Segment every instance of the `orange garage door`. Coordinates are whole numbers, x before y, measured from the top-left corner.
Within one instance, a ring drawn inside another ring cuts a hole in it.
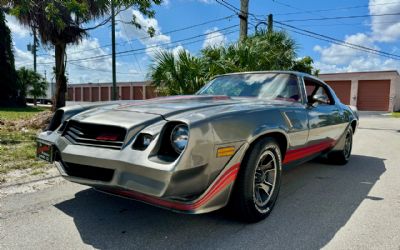
[[[131,87],[129,86],[125,86],[121,87],[121,99],[124,100],[130,100],[130,91]]]
[[[340,100],[343,103],[347,105],[351,104],[350,103],[351,85],[351,81],[326,81],[326,82],[335,92],[337,96]]]
[[[389,107],[390,84],[390,80],[360,80],[358,83],[358,94],[357,107],[359,110],[374,111],[388,111]]]

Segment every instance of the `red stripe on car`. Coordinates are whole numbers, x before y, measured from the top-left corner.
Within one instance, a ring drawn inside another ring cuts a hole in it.
[[[133,191],[127,190],[105,190],[108,192],[127,197],[142,201],[148,203],[172,209],[179,210],[190,211],[199,208],[208,202],[230,184],[235,180],[239,170],[240,162],[231,167],[223,174],[218,178],[205,194],[197,200],[191,203],[186,203],[168,200],[166,200],[156,197],[151,196]]]
[[[287,151],[283,163],[286,163],[301,159],[323,151],[329,148],[334,146],[336,141],[332,139],[328,139],[328,140],[315,144],[301,148]]]

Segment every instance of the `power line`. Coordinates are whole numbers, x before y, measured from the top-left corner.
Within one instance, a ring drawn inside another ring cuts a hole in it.
[[[98,69],[89,67],[75,63],[72,63],[68,62],[72,65],[82,68],[94,71],[110,73],[113,71]],[[135,73],[123,72],[119,72],[117,71],[118,74],[123,74],[132,75],[143,74],[143,72],[141,73]]]
[[[320,9],[304,11],[295,12],[283,13],[279,13],[273,14],[276,16],[285,15],[294,15],[306,13],[326,12],[341,10],[348,10],[353,9],[364,8],[372,6],[391,5],[400,3],[400,1],[395,1],[397,2],[393,2],[376,4],[361,5],[353,6],[342,7],[327,9]],[[282,3],[277,1],[272,1],[278,4],[285,5],[283,6],[289,7],[290,5]]]
[[[209,38],[211,38],[218,37],[222,35],[225,35],[237,32],[237,30],[225,32],[225,33],[221,31],[226,31],[236,27],[236,25],[232,25],[219,30],[217,30],[194,36],[182,39],[172,42],[160,44],[155,45],[143,48],[134,49],[117,52],[116,55],[120,57],[122,56],[126,56],[136,54],[141,54],[139,53],[133,53],[131,52],[136,52],[143,51],[143,53],[146,53],[146,50],[153,49],[158,49],[159,47],[173,45],[183,42],[195,39],[196,38],[200,38],[208,35],[218,33],[222,33],[220,34]],[[102,55],[85,58],[74,59],[72,60],[68,60],[68,62],[86,61],[103,59],[111,55],[109,54],[105,54],[107,55]],[[204,41],[202,38],[201,40],[197,40],[184,43],[180,44],[183,45],[197,43],[197,42]],[[54,64],[52,63],[39,63],[42,64]]]
[[[342,26],[367,26],[371,25],[371,23],[363,23],[357,22],[359,23],[339,23],[321,24],[307,24],[297,25],[297,27],[317,27]],[[389,21],[385,22],[374,22],[373,24],[396,24],[400,22],[400,21]]]
[[[309,37],[314,38],[318,40],[324,41],[338,45],[345,47],[346,47],[368,53],[377,55],[382,56],[381,54],[375,53],[371,51],[361,49],[351,46],[347,45],[343,43],[336,42],[332,40],[322,38],[318,36],[314,36],[297,30],[291,29],[286,28],[288,27],[283,27],[278,25],[274,26],[283,30],[290,31],[294,33]],[[387,57],[389,56],[383,56],[396,60],[400,60],[396,58]]]
[[[125,41],[126,42],[119,42],[115,44],[117,45],[124,45],[131,42],[138,40],[145,40],[157,37],[164,35],[171,34],[178,32],[183,31],[202,26],[212,23],[213,23],[229,19],[235,16],[236,15],[229,15],[224,17],[210,20],[200,23],[187,26],[171,30],[168,31],[163,33],[152,36],[150,36],[150,35]],[[83,51],[88,51],[95,50],[100,48],[109,47],[112,45],[110,44],[109,44],[101,46],[85,50]],[[82,51],[74,51],[76,52],[68,53],[69,55],[84,52]]]
[[[232,11],[237,15],[239,15],[241,13],[240,9],[237,8],[229,3],[224,2],[226,1],[220,0],[215,0],[217,3]]]
[[[218,34],[210,37],[211,39],[214,38],[223,36],[235,33],[239,31],[238,29],[234,29],[236,30],[225,32],[221,32],[221,34]],[[204,39],[197,39],[197,40],[181,43],[178,44],[184,46],[185,46],[193,44],[200,42],[204,42]],[[119,55],[119,57],[122,57],[132,55],[146,54],[149,50],[146,51],[136,52],[132,52],[127,54]],[[169,49],[173,48],[176,45],[172,43],[169,46],[164,48]],[[158,47],[153,47],[155,48],[150,48],[150,52],[157,51],[158,49]]]
[[[296,22],[309,21],[313,21],[332,20],[346,19],[363,18],[368,17],[391,16],[395,16],[400,15],[400,13],[387,13],[385,14],[374,14],[362,15],[344,16],[331,17],[315,18],[301,19],[297,19],[281,20],[281,22]]]
[[[141,65],[140,65],[136,56],[137,55],[134,55],[134,59],[136,64],[138,67],[141,72],[142,70]],[[126,30],[124,25],[122,25],[123,29],[124,32],[127,37],[128,35],[128,34]],[[133,49],[133,47],[132,42],[127,43],[130,45],[131,49]]]
[[[225,0],[219,0],[221,1],[225,4],[231,7],[236,10],[240,13],[244,12],[243,11],[232,4]],[[245,13],[243,14],[247,14],[249,13]]]
[[[172,42],[161,44],[150,46],[145,48],[133,49],[122,51],[117,52],[116,55],[125,54],[131,52],[149,49],[149,48],[162,46],[167,45],[172,43],[176,43],[185,41],[201,37],[218,32],[230,29],[234,27],[236,27],[236,25],[232,25],[222,29],[208,32],[203,34],[190,37],[178,40],[174,42]],[[110,54],[105,54],[107,55],[102,55],[90,57],[86,58],[69,60],[71,62],[75,61],[79,61],[91,59],[100,58],[106,57],[112,55]]]
[[[290,31],[300,34],[315,38],[321,40],[333,43],[347,47],[378,55],[396,60],[400,60],[400,55],[398,55],[378,50],[364,46],[347,42],[342,40],[331,37],[321,34],[303,29],[277,21],[273,21],[276,23],[285,27],[287,27],[282,29],[285,29],[290,28],[291,30]]]
[[[129,43],[133,41],[140,40],[145,40],[149,39],[163,35],[170,34],[190,29],[197,27],[204,26],[204,25],[229,19],[237,15],[230,15],[225,17],[209,20],[201,23],[195,24],[172,30],[153,36],[147,36],[133,39],[122,42],[116,43],[117,45],[121,45]],[[105,45],[97,47],[84,50],[76,51],[68,53],[68,55],[78,54],[83,52],[95,50],[106,47],[110,47],[112,45],[110,44],[106,45]],[[109,54],[105,55],[96,56],[91,58],[110,56],[109,55]],[[79,60],[80,61],[82,59],[75,59],[69,61],[75,61]],[[134,51],[136,50],[131,47],[132,49],[129,51]],[[50,63],[38,63],[41,64],[52,64]],[[45,54],[40,55],[44,57]],[[178,42],[181,40],[177,41]],[[148,48],[143,48],[146,49]],[[124,53],[126,52],[121,52]]]
[[[200,23],[175,29],[153,36],[154,37],[149,36],[138,38],[132,39],[124,42],[116,43],[117,44],[122,45],[120,44],[124,44],[137,40],[144,40],[156,37],[163,35],[175,33],[177,32],[186,30],[212,23],[229,19],[235,16],[236,15],[229,15],[224,17],[210,20]],[[84,52],[95,50],[102,48],[111,46],[111,44],[107,45],[106,45],[88,49],[71,52],[68,53],[68,55],[72,55]],[[48,55],[51,56],[51,55],[47,53],[45,54],[41,54],[38,56],[44,56]],[[24,62],[29,62],[27,61],[23,62],[19,62],[25,65],[29,65],[30,63],[28,64]],[[41,64],[53,64],[51,63],[38,63]],[[102,55],[105,56],[107,55]]]
[[[110,73],[111,71],[104,70],[100,69],[93,68],[82,65],[72,62],[67,62],[75,66],[89,70],[101,72],[105,72]],[[237,30],[233,31],[229,31],[231,32],[222,33],[211,37],[209,38],[215,38],[224,35],[230,34],[239,31]],[[145,74],[145,72],[137,73],[120,72],[116,72],[119,74],[136,75],[141,74]],[[122,55],[121,56],[137,55],[140,54],[147,53],[145,50],[144,52],[134,53]],[[193,41],[186,43],[183,44],[186,45],[187,45],[202,41],[204,40],[202,39],[200,40]]]

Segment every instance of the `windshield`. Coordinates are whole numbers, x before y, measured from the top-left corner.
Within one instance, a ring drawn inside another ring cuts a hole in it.
[[[264,99],[281,99],[291,101],[300,101],[300,94],[297,79],[297,77],[293,75],[285,73],[254,73],[250,74],[240,74],[220,76],[214,79],[197,92],[198,95],[223,95],[235,97],[254,97]]]

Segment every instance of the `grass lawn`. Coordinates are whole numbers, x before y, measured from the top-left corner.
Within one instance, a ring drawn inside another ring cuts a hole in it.
[[[36,159],[36,144],[35,140],[37,134],[40,130],[27,127],[18,128],[14,125],[20,121],[25,121],[36,117],[39,113],[50,110],[48,108],[36,107],[28,107],[24,108],[0,108],[0,183],[5,181],[5,175],[14,170],[30,169],[33,175],[42,172],[48,165],[46,162]]]
[[[392,112],[392,117],[399,118],[400,118],[400,111],[398,112]]]
[[[35,107],[27,106],[29,107],[21,108],[1,108],[0,106],[0,120],[16,121],[16,120],[33,118],[31,117],[36,116],[38,112],[46,111],[50,110],[50,108],[40,107]]]

